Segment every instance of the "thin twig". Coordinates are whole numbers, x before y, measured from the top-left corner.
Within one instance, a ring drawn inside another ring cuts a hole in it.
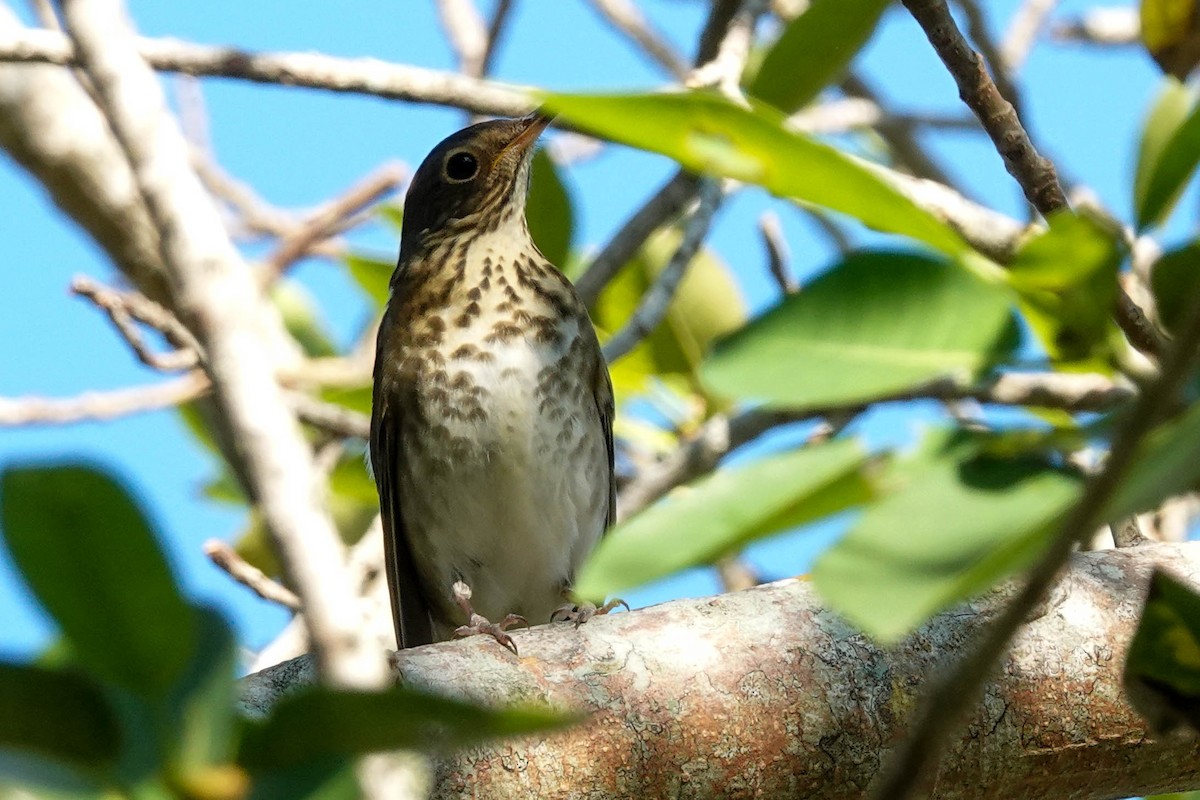
[[[386,62],[371,58],[346,59],[312,53],[271,53],[194,44],[177,40],[139,37],[135,41],[136,50],[155,70],[232,78],[262,83],[288,85],[457,107],[477,113],[505,116],[519,116],[532,111],[536,104],[525,88],[486,81],[454,73]],[[76,64],[74,49],[67,38],[55,32],[38,29],[23,29],[0,39],[0,61],[40,62],[67,66]]]
[[[1088,9],[1075,19],[1056,24],[1051,27],[1050,35],[1054,41],[1109,46],[1140,46],[1140,21],[1138,9],[1134,7],[1120,6]]]
[[[120,0],[74,0],[63,7],[79,64],[93,85],[98,103],[131,168],[138,191],[159,234],[160,256],[171,277],[172,302],[180,320],[192,331],[205,354],[215,401],[237,436],[236,458],[250,481],[289,580],[303,599],[314,651],[326,680],[345,686],[380,686],[386,679],[384,658],[357,631],[354,596],[343,567],[344,553],[334,525],[318,499],[311,452],[275,378],[275,365],[265,343],[272,338],[252,274],[231,243],[214,206],[190,166],[189,147],[167,110],[156,76],[138,53],[135,34]]]
[[[649,23],[639,8],[630,0],[588,0],[588,4],[611,26],[622,33],[633,42],[651,59],[677,80],[683,81],[688,72],[688,67],[685,61],[669,42],[666,37]]]
[[[390,162],[381,166],[326,204],[302,223],[292,232],[281,238],[276,248],[264,261],[261,279],[266,286],[274,281],[293,263],[304,256],[313,246],[342,230],[347,221],[393,192],[402,184],[406,177],[407,171],[400,163]]]
[[[310,395],[300,392],[289,392],[288,397],[289,402],[301,420],[328,433],[341,437],[356,438],[366,441],[369,437],[370,425],[370,417],[351,409],[318,400]]]
[[[203,353],[191,332],[169,311],[159,304],[134,291],[123,292],[108,288],[85,276],[76,276],[71,283],[71,293],[84,297],[104,311],[140,361],[150,368],[166,372],[191,370],[202,363]],[[158,331],[174,349],[168,353],[158,353],[150,349],[134,321],[141,322]]]
[[[99,421],[174,407],[196,399],[209,391],[210,383],[206,375],[198,370],[170,380],[149,385],[105,391],[89,391],[72,398],[47,398],[34,396],[10,398],[0,397],[0,427],[71,424],[89,421]]]
[[[1137,515],[1132,515],[1109,524],[1115,547],[1120,548],[1134,547],[1147,544],[1153,541],[1142,532]]]
[[[487,48],[488,35],[486,24],[473,0],[437,0],[438,17],[450,45],[457,57],[459,70],[462,74],[473,77],[481,76]]]
[[[1030,203],[1044,216],[1069,207],[1054,165],[1037,151],[1011,103],[1002,96],[976,53],[969,46],[956,25],[944,0],[902,0],[905,6],[921,26],[930,42],[955,80],[962,100],[977,116],[1003,160],[1008,171],[1018,183]],[[1113,316],[1133,346],[1151,355],[1161,355],[1156,339],[1146,336],[1146,318],[1120,287]]]
[[[663,225],[676,216],[695,198],[700,180],[698,176],[684,171],[679,171],[632,215],[593,259],[587,269],[575,283],[577,292],[586,305],[591,306],[595,303],[603,289],[626,263],[632,258],[651,235]]]
[[[661,323],[674,299],[676,291],[694,257],[701,247],[722,196],[720,182],[714,179],[705,179],[700,189],[700,195],[697,207],[685,225],[682,240],[669,262],[645,293],[625,326],[615,333],[602,347],[607,362],[611,363],[629,352]]]
[[[488,25],[487,34],[487,44],[482,61],[478,77],[482,78],[491,73],[496,55],[499,49],[499,44],[506,30],[514,4],[514,0],[498,0]]]
[[[967,32],[982,56],[1001,95],[1011,103],[1020,118],[1022,105],[1019,90],[1011,78],[1009,67],[989,29],[982,5],[978,0],[957,0],[959,6],[963,11],[967,24]]]
[[[1058,0],[1025,0],[1012,16],[1000,46],[1001,60],[1012,74],[1019,72],[1037,40]]]
[[[225,542],[217,539],[209,539],[203,546],[204,552],[211,562],[239,583],[247,587],[262,599],[280,604],[294,612],[300,611],[302,607],[300,598],[293,592],[244,560],[236,551]]]
[[[768,211],[761,214],[758,220],[758,230],[766,252],[769,272],[783,295],[790,295],[799,290],[799,285],[790,267],[790,260],[786,240],[783,234],[778,216],[774,212]]]

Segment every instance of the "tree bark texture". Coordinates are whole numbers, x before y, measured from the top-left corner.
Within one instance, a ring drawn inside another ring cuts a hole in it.
[[[1010,593],[1005,588],[939,615],[894,647],[880,647],[825,608],[807,582],[793,579],[718,597],[677,601],[629,613],[597,618],[579,628],[552,624],[515,633],[520,659],[484,636],[397,653],[397,673],[407,683],[485,704],[542,703],[587,712],[587,722],[552,735],[497,742],[453,754],[438,763],[435,797],[552,798],[683,797],[863,797],[901,736],[931,674],[960,656]],[[1200,745],[1188,738],[1156,739],[1125,699],[1121,684],[1124,657],[1139,618],[1149,574],[1159,564],[1195,585],[1200,579],[1200,545],[1186,543],[1076,554],[1049,602],[1023,628],[968,723],[946,754],[930,796],[938,798],[1114,798],[1200,787]],[[248,714],[262,714],[282,694],[316,677],[307,655],[245,678],[243,704]]]

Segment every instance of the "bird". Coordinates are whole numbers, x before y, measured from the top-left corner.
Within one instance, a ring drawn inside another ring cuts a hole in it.
[[[531,620],[582,620],[625,604],[615,600],[601,607],[572,601],[570,586],[577,569],[615,519],[612,383],[587,309],[564,274],[542,255],[529,233],[525,211],[534,146],[552,118],[536,112],[523,118],[483,121],[450,135],[432,150],[413,175],[404,204],[399,256],[376,341],[369,454],[380,500],[387,574],[397,645],[402,649],[473,634],[485,634],[517,653],[507,628]]]

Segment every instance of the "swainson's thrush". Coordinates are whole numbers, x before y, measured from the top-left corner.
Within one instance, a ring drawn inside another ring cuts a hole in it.
[[[588,315],[568,280],[537,249],[526,226],[525,209],[533,145],[550,120],[536,116],[484,122],[455,133],[432,150],[414,175],[405,203],[399,262],[391,280],[391,296],[378,333],[370,451],[382,509],[388,578],[398,645],[403,648],[472,633],[488,633],[512,648],[504,629],[524,617],[543,622],[562,605],[575,571],[614,517],[611,381]],[[564,616],[579,619],[569,604]]]

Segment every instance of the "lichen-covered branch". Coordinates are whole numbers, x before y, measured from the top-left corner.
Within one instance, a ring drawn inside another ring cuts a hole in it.
[[[789,580],[733,594],[670,603],[590,621],[580,628],[550,625],[515,632],[521,659],[481,637],[403,651],[396,658],[399,675],[411,684],[489,705],[542,702],[589,713],[588,721],[564,732],[479,746],[447,757],[438,765],[435,797],[662,797],[705,798],[794,797],[859,798],[877,783],[881,764],[904,734],[903,724],[929,677],[957,659],[1006,598],[1007,589],[939,615],[895,647],[880,648],[823,607],[807,581]],[[1200,786],[1200,743],[1182,738],[1155,739],[1122,695],[1121,672],[1150,572],[1158,564],[1196,584],[1200,578],[1200,544],[1162,545],[1075,555],[1052,602],[1022,630],[948,754],[927,796],[934,798],[1024,797],[1078,800],[1158,793]],[[280,695],[313,680],[312,660],[302,657],[245,678],[241,700],[249,713],[262,714]]]

